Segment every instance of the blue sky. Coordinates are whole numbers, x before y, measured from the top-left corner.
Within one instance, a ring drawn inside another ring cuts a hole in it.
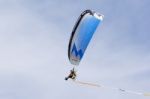
[[[75,99],[100,99],[98,98],[105,99],[147,99],[147,97],[121,93],[117,91],[102,89],[98,89],[79,86],[69,82],[64,81],[64,77],[68,74],[72,66],[69,62],[67,55],[68,44],[72,29],[80,13],[86,9],[91,9],[105,15],[104,21],[103,22],[94,35],[79,67],[77,67],[78,73],[78,79],[85,81],[90,81],[110,86],[123,88],[143,92],[150,92],[149,86],[150,80],[149,75],[150,77],[150,33],[150,22],[149,18],[150,0],[122,0],[124,1],[116,0],[81,0],[71,1],[65,0],[62,1],[54,0],[0,0],[0,56],[0,98],[3,99],[64,99],[68,98]]]

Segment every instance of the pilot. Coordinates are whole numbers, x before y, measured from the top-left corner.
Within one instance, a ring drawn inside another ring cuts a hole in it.
[[[66,76],[65,79],[66,80],[70,79],[69,78],[73,80],[75,80],[76,76],[76,70],[75,72],[74,67],[71,71],[70,69],[70,73],[67,78]]]

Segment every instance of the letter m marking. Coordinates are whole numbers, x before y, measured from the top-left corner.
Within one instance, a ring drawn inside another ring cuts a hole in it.
[[[80,56],[78,57],[81,59],[83,55],[83,53],[81,49],[79,50],[77,50],[75,43],[74,43],[71,53],[73,53],[74,52],[76,57]]]

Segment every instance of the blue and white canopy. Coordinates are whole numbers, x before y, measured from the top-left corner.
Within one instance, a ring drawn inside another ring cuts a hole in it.
[[[80,62],[90,41],[96,29],[103,19],[104,16],[95,12],[94,12],[90,10],[85,10],[80,16],[77,21],[73,29],[70,39],[68,50],[68,55],[70,62],[74,65],[79,65]]]

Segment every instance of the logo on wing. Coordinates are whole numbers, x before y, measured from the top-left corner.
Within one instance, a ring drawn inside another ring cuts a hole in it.
[[[79,59],[81,59],[83,55],[83,53],[81,49],[79,50],[78,51],[75,44],[74,43],[71,53],[73,54],[74,51],[74,54],[77,58],[79,55]]]

